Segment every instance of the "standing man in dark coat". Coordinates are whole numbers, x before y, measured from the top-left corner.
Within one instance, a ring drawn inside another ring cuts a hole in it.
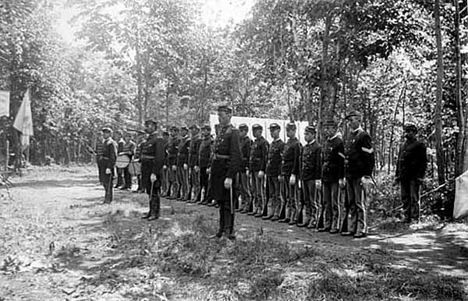
[[[149,196],[149,212],[141,218],[151,220],[159,219],[160,214],[160,192],[162,173],[162,169],[164,162],[164,141],[162,137],[158,137],[157,129],[158,125],[154,120],[147,120],[145,123],[146,131],[149,135],[148,139],[141,145],[141,161],[142,183],[143,186]]]
[[[188,159],[189,175],[189,183],[188,202],[196,202],[199,194],[200,188],[200,172],[199,168],[194,168],[197,164],[198,158],[198,152],[201,144],[200,129],[197,125],[193,125],[189,127],[191,133],[191,137],[189,145],[189,155]],[[192,197],[192,192],[193,194],[193,200]]]
[[[262,216],[263,209],[263,205],[265,201],[265,193],[264,189],[265,183],[265,173],[268,156],[269,144],[266,139],[262,135],[262,126],[258,124],[253,124],[252,129],[253,135],[255,139],[252,144],[251,151],[249,172],[252,183],[251,185],[252,191],[251,195],[252,197],[251,199],[253,203],[253,211],[248,213],[249,215]]]
[[[282,207],[285,212],[285,218],[278,221],[293,225],[297,222],[299,215],[298,209],[300,208],[298,203],[299,199],[298,185],[300,169],[301,153],[301,144],[296,136],[297,126],[292,122],[287,124],[286,128],[286,132],[288,139],[287,143],[285,144],[282,156],[281,173],[279,178],[283,193],[283,202]],[[273,221],[279,219],[279,213],[272,218]]]
[[[129,158],[131,162],[132,160],[135,152],[136,144],[132,139],[131,135],[128,133],[126,133],[124,142],[125,142],[121,152],[119,152],[119,155],[127,155]],[[124,179],[123,184],[120,189],[123,190],[127,190],[131,189],[132,185],[132,176],[129,171],[129,166],[128,166],[122,169]]]
[[[178,199],[182,201],[187,201],[188,197],[189,190],[188,176],[189,169],[188,164],[189,148],[190,140],[189,131],[187,127],[183,126],[180,130],[181,134],[181,139],[178,147],[177,160],[177,176],[178,182],[180,186],[180,196]]]
[[[416,139],[417,129],[416,125],[412,123],[407,123],[404,127],[406,141],[401,145],[399,153],[395,178],[395,182],[400,184],[401,190],[401,198],[403,206],[404,216],[404,222],[410,223],[412,219],[419,221],[420,215],[420,187],[423,182],[427,166],[427,156],[426,147],[424,143]]]
[[[346,142],[345,151],[346,188],[348,197],[349,213],[348,231],[341,232],[345,236],[354,236],[354,238],[364,238],[367,234],[367,193],[372,182],[371,177],[375,161],[372,140],[369,134],[360,126],[361,122],[361,114],[356,111],[351,111],[346,117],[350,131],[349,135]]]
[[[278,220],[281,209],[280,181],[282,160],[285,143],[281,140],[279,136],[281,128],[279,124],[273,123],[269,127],[271,136],[273,140],[269,148],[267,165],[266,168],[267,182],[269,194],[267,197],[263,206],[263,210],[264,214],[263,219],[271,219],[275,216],[274,220]]]
[[[123,151],[126,142],[124,139],[123,133],[121,130],[117,130],[115,134],[115,140],[117,143],[117,154],[120,155]],[[124,172],[123,168],[116,168],[117,178],[117,182],[115,188],[121,187],[124,183]]]
[[[239,132],[230,122],[232,115],[232,108],[223,105],[218,107],[218,117],[220,126],[219,131],[214,144],[214,150],[211,167],[211,189],[212,197],[218,202],[219,208],[220,219],[218,232],[213,236],[219,238],[224,234],[231,240],[235,240],[234,231],[234,203],[235,197],[233,193],[233,189],[236,175],[239,170],[241,162],[240,139]]]
[[[169,178],[168,157],[168,147],[170,136],[169,132],[165,131],[163,132],[164,148],[165,153],[162,173],[161,196],[166,197],[169,185]]]
[[[321,151],[321,147],[315,139],[316,135],[316,129],[312,126],[307,126],[304,132],[304,136],[307,143],[302,149],[301,162],[301,172],[300,179],[301,177],[304,198],[305,216],[304,222],[297,225],[300,227],[316,228],[317,223],[319,206],[318,202],[319,198],[318,190],[320,190],[321,168],[322,156]]]
[[[168,181],[169,183],[166,194],[170,200],[179,197],[180,191],[180,186],[178,182],[177,175],[177,161],[178,147],[180,143],[179,132],[179,128],[173,126],[170,131],[171,137],[168,144],[167,151],[167,159],[168,163],[169,175]]]
[[[101,146],[97,149],[97,159],[99,171],[99,175],[100,181],[103,185],[105,190],[105,196],[104,203],[107,204],[111,203],[113,200],[113,186],[114,166],[116,161],[117,151],[117,143],[111,138],[112,134],[112,130],[108,127],[104,127],[102,130],[103,136],[103,142]]]
[[[243,213],[247,213],[249,209],[251,202],[251,191],[249,177],[249,163],[250,155],[252,140],[247,136],[249,128],[246,124],[239,125],[240,139],[240,145],[241,149],[242,161],[240,169],[238,174],[239,180],[238,184],[239,194],[242,200],[242,204],[239,209],[235,210]]]
[[[344,144],[340,134],[338,133],[334,120],[328,120],[324,122],[323,128],[326,139],[323,149],[322,188],[323,196],[322,209],[323,217],[323,228],[319,229],[319,231],[328,231],[332,234],[338,233],[340,225],[340,211],[344,213],[344,208],[340,208],[339,181],[340,179],[344,178]]]
[[[211,127],[208,123],[201,128],[202,138],[199,148],[198,155],[198,159],[196,165],[193,169],[199,169],[200,179],[200,190],[197,197],[197,201],[204,205],[209,205],[212,201],[208,193],[209,191],[209,178],[208,169],[210,165],[210,160],[212,152],[213,142],[211,135]],[[201,195],[203,190],[203,196]]]

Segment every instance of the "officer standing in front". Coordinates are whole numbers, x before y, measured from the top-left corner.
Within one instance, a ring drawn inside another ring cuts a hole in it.
[[[102,130],[103,138],[103,143],[101,147],[97,151],[97,159],[99,171],[99,175],[100,181],[104,187],[105,191],[105,196],[104,203],[107,204],[111,203],[113,200],[113,186],[114,166],[116,161],[117,151],[117,143],[111,138],[112,134],[112,130],[108,127],[104,127]]]
[[[229,106],[222,105],[218,107],[219,132],[216,137],[211,167],[211,178],[210,180],[212,197],[218,202],[220,218],[218,232],[213,236],[219,238],[224,234],[231,240],[235,240],[234,231],[234,204],[235,196],[233,192],[235,177],[239,169],[241,162],[240,139],[238,130],[231,124],[232,110]]]
[[[417,128],[415,124],[411,123],[407,123],[404,127],[406,141],[401,145],[398,157],[395,179],[396,184],[400,183],[401,191],[401,198],[403,206],[404,216],[404,222],[409,223],[413,220],[419,221],[420,215],[420,194],[420,187],[423,182],[424,177],[427,166],[427,154],[425,144],[416,138]]]
[[[148,139],[141,145],[141,153],[140,157],[141,161],[142,183],[143,187],[149,196],[149,212],[141,218],[151,220],[155,220],[159,218],[160,214],[160,192],[162,176],[162,169],[164,162],[164,157],[165,143],[162,137],[158,137],[157,129],[158,125],[156,121],[152,120],[147,120],[145,123],[146,131],[149,135]]]
[[[251,185],[252,191],[251,198],[253,210],[250,212],[248,212],[248,215],[255,215],[262,216],[263,207],[265,196],[265,173],[267,161],[269,145],[267,141],[262,135],[263,127],[257,123],[252,126],[252,132],[255,139],[252,144],[250,156],[249,168],[249,172],[252,183]]]
[[[367,196],[371,182],[371,177],[375,161],[371,136],[361,127],[361,114],[357,111],[351,111],[346,117],[350,131],[346,141],[345,150],[345,177],[346,189],[348,197],[349,212],[350,216],[347,230],[341,233],[345,236],[354,236],[354,238],[364,238],[367,234],[367,214],[366,210]]]

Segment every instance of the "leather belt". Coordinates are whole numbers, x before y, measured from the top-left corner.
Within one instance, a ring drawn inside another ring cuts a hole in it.
[[[155,157],[156,156],[142,155],[141,154],[141,159],[144,160],[153,160]]]
[[[227,160],[231,158],[229,157],[231,156],[227,155],[214,154],[214,159],[217,160]]]

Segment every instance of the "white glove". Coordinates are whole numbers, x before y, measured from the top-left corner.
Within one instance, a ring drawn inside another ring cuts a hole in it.
[[[290,178],[289,185],[293,186],[294,185],[296,184],[296,175],[292,174]]]
[[[322,183],[320,179],[316,180],[315,181],[315,185],[317,189],[320,188],[321,188],[322,184]]]
[[[302,187],[302,182],[300,179],[298,182],[298,188],[301,189]]]
[[[166,170],[167,169],[167,165],[163,165],[163,169]]]
[[[208,175],[211,174],[211,168],[207,168],[206,171],[206,172]]]
[[[111,169],[110,168],[106,168],[105,173],[107,174],[111,174]]]
[[[194,166],[194,171],[198,173],[199,171],[200,173],[200,167],[198,166]]]
[[[177,171],[177,166],[176,165],[172,165],[172,169],[173,171]]]
[[[281,175],[279,175],[278,178],[279,182],[283,182],[284,181],[284,177]]]
[[[188,166],[185,162],[183,165],[184,170],[188,170]]]
[[[224,182],[224,186],[226,189],[230,189],[232,186],[232,179],[230,178],[226,178]]]
[[[263,173],[265,172],[260,170],[258,174],[258,178],[261,178],[259,179],[263,178],[265,173]]]
[[[339,186],[340,188],[344,188],[346,185],[346,179],[344,178],[340,179],[339,180]]]
[[[361,184],[364,188],[365,189],[367,190],[373,183],[371,177],[367,176],[365,176],[361,178]]]
[[[249,169],[246,169],[246,175],[249,176],[250,174],[250,173]]]
[[[153,172],[150,177],[150,179],[152,183],[156,181],[157,179],[157,177]]]

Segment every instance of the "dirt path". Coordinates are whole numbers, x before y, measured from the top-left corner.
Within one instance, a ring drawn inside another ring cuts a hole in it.
[[[156,233],[158,227],[189,216],[201,216],[215,230],[218,213],[216,208],[163,199],[162,205],[162,219],[151,224],[140,219],[140,215],[146,211],[146,195],[117,190],[115,201],[112,205],[102,205],[103,189],[97,182],[94,167],[70,168],[34,169],[21,178],[13,178],[14,187],[10,189],[10,198],[5,188],[0,188],[0,300],[114,300],[104,285],[95,285],[92,292],[88,291],[86,285],[100,277],[108,284],[113,281],[113,269],[122,265],[125,248],[130,248],[129,241],[140,240],[138,233]],[[333,253],[336,258],[344,258],[350,254],[375,252],[381,255],[391,254],[395,264],[403,267],[457,277],[464,281],[468,280],[468,234],[456,225],[448,225],[437,230],[408,228],[392,233],[380,233],[373,231],[366,239],[358,240],[309,230],[254,218],[250,216],[237,214],[236,219],[238,242],[257,234],[267,236],[298,248],[311,247],[320,252]],[[149,252],[146,250],[130,250],[130,252]],[[141,273],[138,269],[132,272]]]

